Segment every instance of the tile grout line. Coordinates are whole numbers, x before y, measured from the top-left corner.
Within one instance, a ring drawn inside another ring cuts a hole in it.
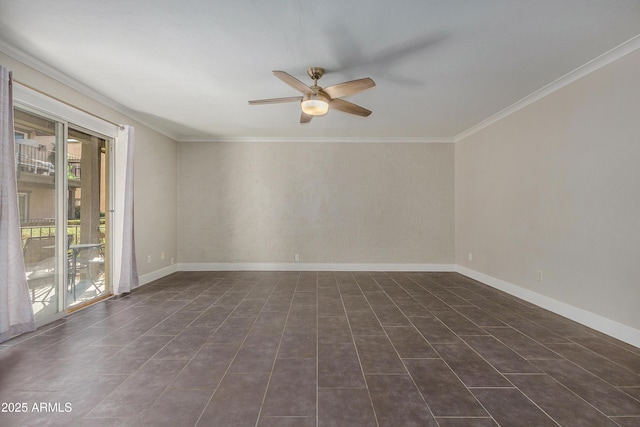
[[[292,296],[289,305],[282,330],[280,334],[280,337],[271,368],[261,403],[259,409],[255,425],[257,427],[260,421],[261,416],[264,406],[273,374],[274,369],[278,359],[278,356],[284,335],[284,332],[286,328],[293,303],[295,296],[295,289],[297,288],[297,284],[299,280],[299,273],[296,281],[296,285]],[[277,287],[277,283],[275,288],[274,286],[274,292]]]
[[[391,344],[407,375],[410,379],[422,401],[427,409],[429,414],[439,427],[439,424],[433,412],[425,398],[403,360],[388,334],[385,328],[380,321],[372,306],[371,308],[384,332],[387,339]],[[397,305],[392,296],[388,294],[383,287],[383,291],[394,305],[407,320],[411,326],[419,333],[420,333],[415,326],[401,308]],[[406,292],[406,291],[398,282],[391,278],[396,284],[398,286]],[[427,343],[431,346],[428,341],[423,337]],[[369,303],[369,301],[365,293],[365,297]]]
[[[248,332],[240,345],[239,345],[220,379],[218,383],[211,394],[207,402],[203,407],[203,408],[194,424],[194,427],[198,424],[202,417],[208,406],[211,402],[221,383],[228,373],[229,369],[233,363],[244,343],[248,337]],[[257,315],[252,324],[253,325],[257,319]],[[229,289],[224,295],[232,289]],[[221,326],[223,322],[222,321]]]
[[[161,351],[175,339],[179,334],[179,333],[174,336],[175,337],[166,343],[145,361],[140,367],[130,374],[127,377],[123,382],[124,382],[145,366],[153,357]],[[136,417],[134,421],[134,424],[138,422],[143,415],[149,410],[162,394],[166,391],[170,384],[170,382],[158,395],[145,410]],[[112,392],[107,395],[89,411],[81,419],[89,419],[92,417],[85,417],[87,415],[107,399],[117,388],[116,386]],[[175,314],[181,310],[176,310],[166,316],[165,320]],[[175,374],[174,379],[180,374],[184,368],[184,366],[179,372]],[[183,330],[187,328],[192,322],[190,322],[189,325],[185,326]],[[206,279],[202,279],[194,284],[196,284]],[[196,352],[189,361],[195,357]],[[197,296],[203,295],[204,291]],[[215,284],[217,285],[221,282],[219,281]],[[139,338],[146,334],[141,334]],[[186,362],[185,365],[186,366],[189,362]],[[188,303],[182,307],[184,308]],[[134,307],[135,305],[131,306]]]
[[[432,346],[439,358],[448,368],[451,372],[460,382],[467,390],[475,400],[485,411],[494,422],[499,425],[498,421],[494,418],[490,411],[477,398],[471,391],[470,389],[459,376],[451,367],[447,361],[442,357],[435,347]],[[439,319],[435,315],[431,315],[446,327],[455,336],[459,339],[473,351],[476,351],[468,345],[460,336],[447,325]],[[409,317],[408,319],[411,323],[418,331],[423,338],[431,345],[428,340],[417,327],[413,323]],[[425,306],[425,310],[430,313],[432,312]],[[485,360],[491,367],[495,369],[489,362]],[[414,281],[418,286],[422,287],[420,284]],[[501,373],[496,370],[496,372],[504,377]],[[443,301],[441,301],[445,304],[450,307],[451,307]],[[428,288],[424,290],[428,292]],[[419,305],[421,303],[418,301]],[[434,297],[438,297],[434,295]],[[480,356],[483,360],[482,356]]]
[[[315,367],[316,375],[316,414],[315,419],[316,423],[316,427],[319,427],[319,333],[320,325],[319,288],[319,283],[318,272],[315,272],[315,280],[316,302],[316,363]]]
[[[206,404],[204,405],[202,410],[198,418],[194,424],[194,427],[199,423],[208,406],[211,402],[220,385],[228,373],[230,368],[235,360],[243,345],[246,341],[250,333],[247,334],[238,347],[235,353],[231,359],[223,375],[221,376],[219,381]],[[254,320],[251,327],[254,325],[259,315],[264,308],[264,304],[260,311]],[[251,329],[249,327],[249,332]]]
[[[363,379],[371,407],[375,422],[377,427],[379,427],[378,415],[376,412],[375,407],[368,384],[366,376],[361,360],[360,353],[357,347],[351,324],[349,317],[344,301],[342,293],[339,282],[336,277],[336,284],[340,297],[340,301],[341,301],[349,329],[352,342],[354,348],[357,356],[361,374]],[[359,286],[355,277],[352,278],[362,294],[362,291]]]
[[[509,328],[521,334],[547,350],[557,355],[562,359],[572,364],[615,388],[619,388],[562,355],[531,336],[509,324],[497,319],[505,324]],[[508,373],[512,375],[544,375],[553,381],[561,387],[605,417],[611,420],[609,416],[559,381],[543,370],[538,373]],[[535,406],[552,420],[558,424],[560,424],[523,391],[509,380],[507,376],[496,369],[493,364],[488,361],[478,352],[474,348],[467,344],[463,337],[456,335],[487,363],[495,369],[524,396]],[[543,329],[548,329],[547,327],[513,310],[508,307],[498,303],[501,306],[528,321]],[[523,356],[510,346],[487,331],[488,335],[528,362],[533,359],[527,358]],[[493,387],[467,387],[467,389],[490,389]],[[570,338],[559,335],[567,339],[569,343],[575,344],[580,346],[580,344],[575,342]],[[614,363],[609,359],[596,353],[585,347],[581,346],[587,350]],[[478,325],[472,320],[461,313],[460,314],[479,327],[484,329],[482,326]],[[486,311],[472,303],[471,304],[482,311]],[[616,363],[621,369],[625,367]],[[456,308],[452,307],[451,308],[457,312]],[[517,302],[519,300],[513,299]]]

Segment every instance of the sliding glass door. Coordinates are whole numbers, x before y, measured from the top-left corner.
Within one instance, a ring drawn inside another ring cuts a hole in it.
[[[100,298],[110,293],[108,277],[108,227],[106,215],[108,211],[108,154],[109,139],[37,112],[15,108],[16,161],[22,238],[27,279],[37,323],[41,324],[71,309]]]
[[[58,197],[60,186],[64,186],[64,181],[55,171],[61,167],[60,156],[60,149],[64,144],[64,129],[62,123],[24,111],[16,109],[14,114],[16,162],[22,238],[27,280],[37,321],[54,316],[65,309],[63,296],[65,268],[64,264],[65,242],[59,242],[61,207]]]
[[[109,293],[106,267],[108,248],[107,198],[108,170],[107,156],[108,150],[108,139],[70,125],[67,138],[67,223],[69,248],[69,272],[70,284],[68,307],[74,307],[84,305]]]

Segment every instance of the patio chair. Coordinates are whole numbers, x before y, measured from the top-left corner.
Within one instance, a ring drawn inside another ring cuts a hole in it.
[[[100,275],[104,273],[104,268],[105,260],[103,252],[104,246],[99,243],[94,244],[77,244],[69,246],[72,252],[71,257],[70,271],[72,278],[73,293],[72,294],[74,301],[78,300],[76,293],[78,289],[81,296],[92,287],[96,292],[95,296],[99,295],[104,291],[99,287],[105,283],[100,280]],[[76,275],[84,270],[84,275],[76,278]]]
[[[47,288],[42,295],[42,302],[44,303],[46,299],[54,288],[55,284],[55,236],[43,236],[41,237],[31,237],[27,238],[23,251],[27,281],[32,295],[32,302],[36,302],[36,289]]]

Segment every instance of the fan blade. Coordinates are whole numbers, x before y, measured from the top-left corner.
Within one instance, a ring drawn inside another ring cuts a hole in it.
[[[324,88],[323,91],[333,99],[352,95],[370,88],[375,87],[375,82],[370,78],[363,78],[356,80],[350,81],[338,84]]]
[[[271,104],[279,103],[296,102],[300,102],[303,98],[299,96],[297,97],[292,97],[274,98],[268,99],[252,100],[248,101],[250,105]]]
[[[371,111],[357,105],[341,99],[332,99],[329,106],[333,109],[341,111],[346,113],[353,114],[365,117],[369,116],[371,113]]]
[[[273,73],[274,75],[287,84],[300,92],[307,94],[314,94],[315,92],[310,88],[299,80],[284,71],[280,71],[274,70]]]
[[[310,122],[313,117],[313,115],[308,114],[304,112],[301,112],[300,122],[301,124],[308,123]]]

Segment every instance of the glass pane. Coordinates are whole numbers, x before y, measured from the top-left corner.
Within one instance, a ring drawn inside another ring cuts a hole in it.
[[[37,321],[55,314],[60,310],[62,302],[58,286],[59,282],[60,270],[57,256],[56,243],[56,150],[59,139],[56,134],[61,127],[54,121],[15,109],[15,145],[17,168],[17,178],[23,249],[28,284]]]
[[[68,162],[67,166],[68,194],[67,198],[68,214],[69,251],[70,259],[69,264],[70,290],[69,307],[84,304],[108,293],[108,285],[105,274],[106,234],[105,216],[107,211],[106,182],[106,152],[107,142],[104,138],[70,127],[68,131],[67,148]]]

